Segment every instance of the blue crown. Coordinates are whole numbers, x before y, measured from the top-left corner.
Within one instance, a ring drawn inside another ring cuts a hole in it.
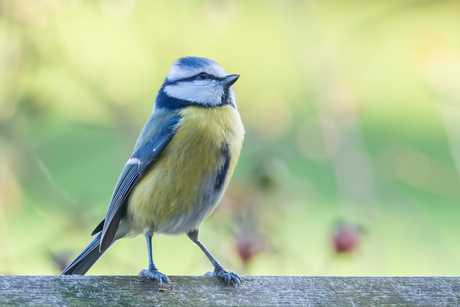
[[[186,56],[188,57],[183,57],[178,59],[176,62],[179,65],[185,67],[194,68],[198,68],[210,65],[211,64],[217,64],[216,62],[210,59],[202,57],[198,57]]]

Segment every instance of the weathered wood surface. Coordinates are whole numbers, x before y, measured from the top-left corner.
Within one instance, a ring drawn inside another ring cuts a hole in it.
[[[214,277],[196,276],[170,276],[173,285],[172,289],[165,287],[161,288],[146,277],[132,276],[0,276],[0,306],[112,306],[116,305],[127,306],[460,306],[460,278],[454,277],[316,277],[264,276],[242,276],[243,283],[239,289],[225,285]]]

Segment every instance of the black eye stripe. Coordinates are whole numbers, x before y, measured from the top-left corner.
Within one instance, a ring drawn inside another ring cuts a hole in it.
[[[225,79],[225,78],[215,76],[204,72],[201,72],[197,74],[190,77],[179,79],[172,81],[165,81],[164,84],[167,85],[176,84],[178,83],[191,81],[198,80],[214,80],[221,81]],[[207,75],[205,79],[198,79],[197,77],[202,74],[203,74]]]
[[[211,76],[206,73],[203,72],[195,76],[195,79],[202,80],[207,79],[211,79]]]

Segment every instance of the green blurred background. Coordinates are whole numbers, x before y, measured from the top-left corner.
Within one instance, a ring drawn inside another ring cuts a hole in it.
[[[152,107],[157,92],[173,60],[186,55],[207,56],[217,61],[230,73],[238,73],[242,76],[235,86],[237,101],[247,134],[239,164],[223,202],[201,228],[201,239],[226,268],[242,274],[318,275],[460,275],[460,176],[460,48],[459,43],[460,1],[338,1],[255,1],[51,0],[1,0],[0,5],[0,274],[56,274],[91,241],[90,232],[103,219],[116,180]],[[154,259],[164,274],[202,274],[212,268],[202,252],[185,237],[154,237]],[[119,241],[88,273],[93,274],[137,274],[148,262],[144,237]]]

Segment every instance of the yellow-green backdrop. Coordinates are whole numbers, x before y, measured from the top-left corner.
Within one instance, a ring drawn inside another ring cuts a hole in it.
[[[226,267],[243,274],[318,275],[460,275],[460,178],[460,5],[458,1],[424,1],[254,0],[250,1],[56,0],[0,0],[0,274],[55,274],[91,240],[90,233],[104,216],[115,182],[151,109],[158,90],[173,60],[188,55],[211,57],[223,65],[228,72],[242,74],[234,88],[247,135],[239,164],[227,193],[220,206],[202,227],[201,239]],[[153,246],[156,263],[164,274],[201,274],[212,268],[205,257],[186,237],[155,237]],[[148,265],[145,239],[121,240],[96,264],[89,274],[136,274]]]

